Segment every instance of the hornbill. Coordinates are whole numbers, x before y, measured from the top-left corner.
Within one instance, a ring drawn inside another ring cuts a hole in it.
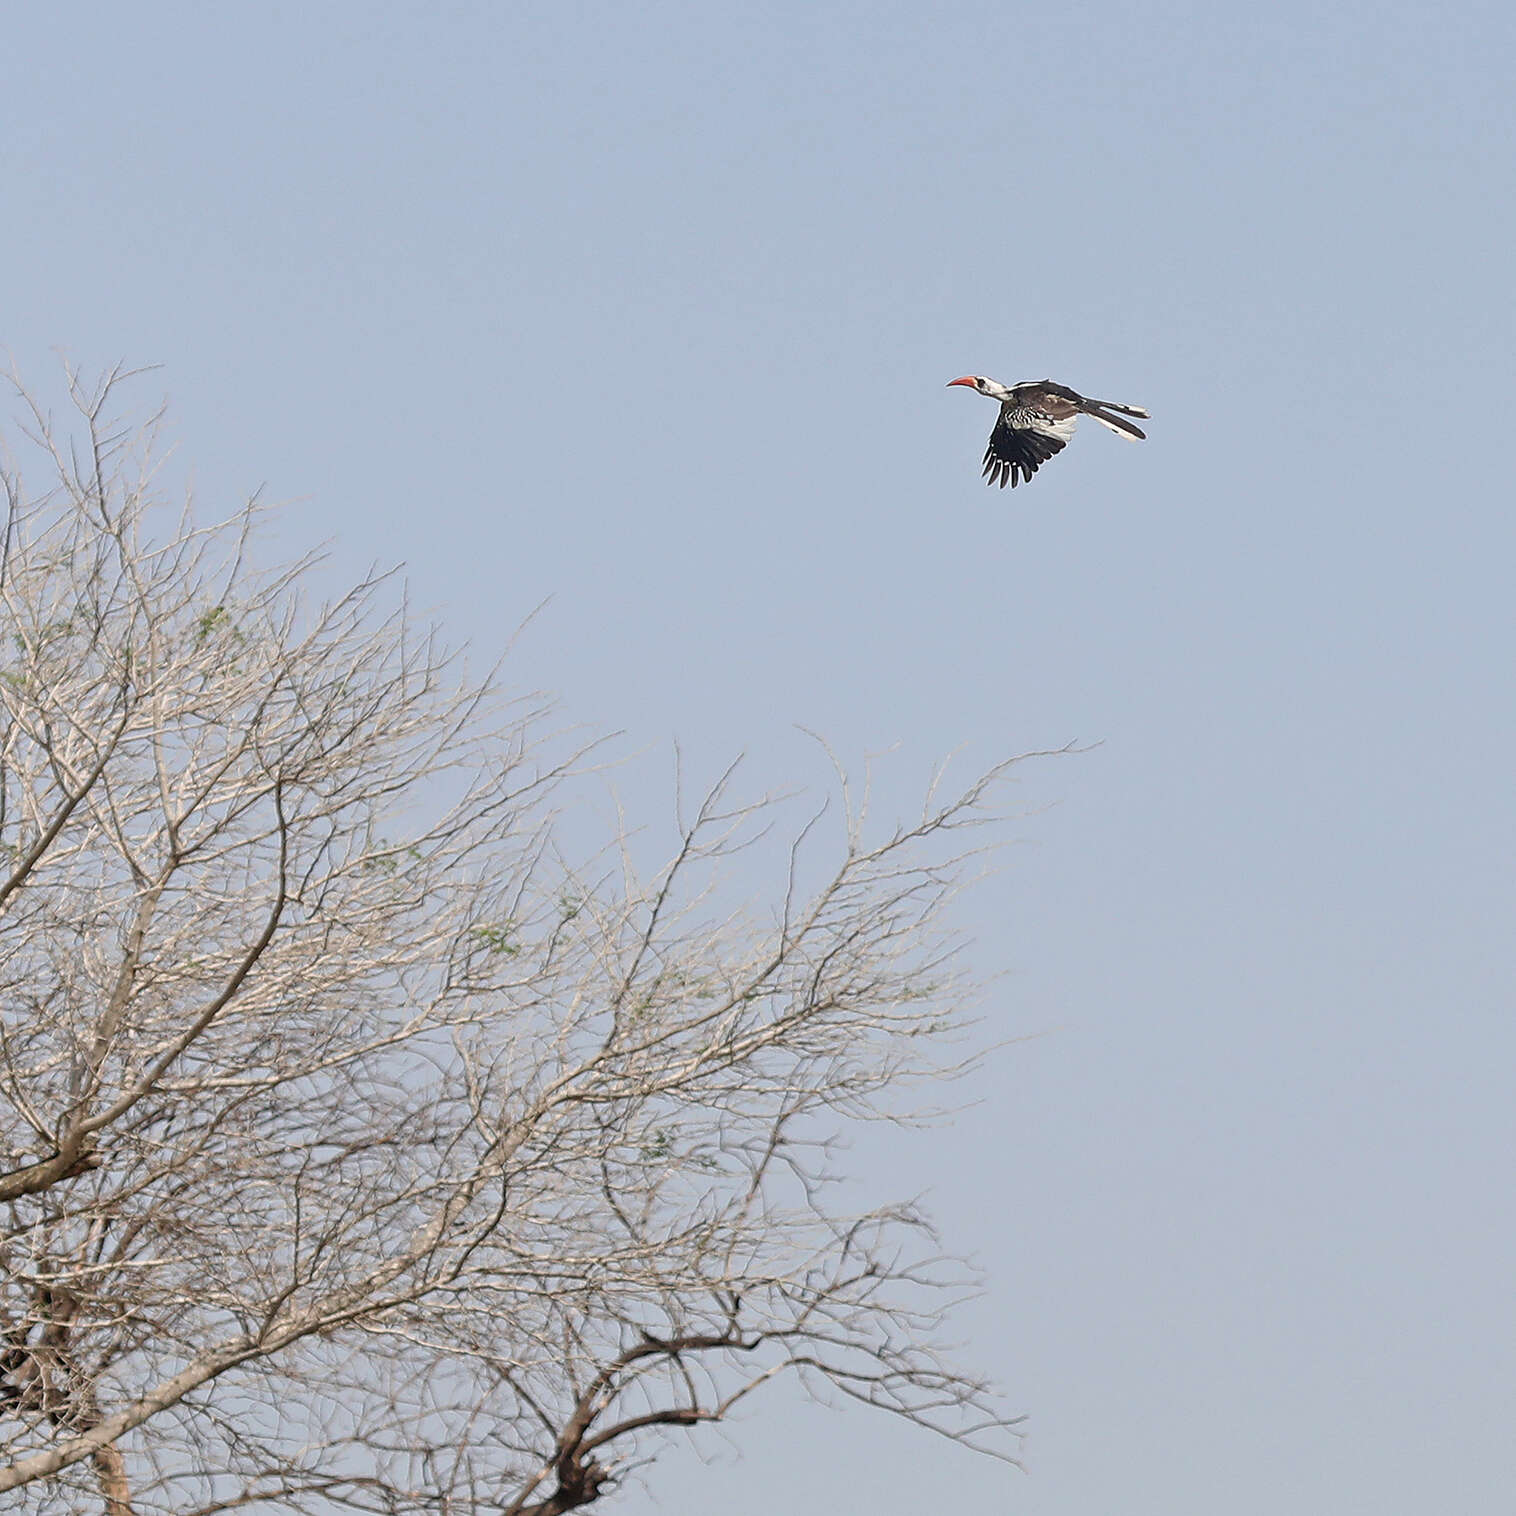
[[[1073,434],[1080,414],[1088,415],[1121,436],[1142,441],[1146,434],[1121,416],[1149,417],[1146,409],[1085,398],[1066,386],[1047,380],[1021,383],[1008,387],[984,376],[966,376],[951,381],[948,387],[963,385],[1000,402],[1001,409],[984,457],[983,475],[988,483],[1013,486],[1030,479],[1040,465],[1063,449]]]

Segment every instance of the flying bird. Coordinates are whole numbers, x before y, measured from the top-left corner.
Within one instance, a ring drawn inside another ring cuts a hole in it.
[[[1028,481],[1041,465],[1063,449],[1073,434],[1080,414],[1090,416],[1119,435],[1134,440],[1145,440],[1145,433],[1122,416],[1148,418],[1146,409],[1085,398],[1066,386],[1047,380],[1021,383],[1008,387],[984,376],[966,376],[951,381],[948,387],[963,385],[1000,402],[1001,409],[984,457],[983,478],[1002,487]]]

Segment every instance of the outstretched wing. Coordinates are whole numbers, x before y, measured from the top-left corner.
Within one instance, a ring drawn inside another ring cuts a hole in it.
[[[1028,481],[1040,466],[1063,449],[1073,434],[1077,423],[1077,416],[1056,420],[1038,410],[1004,407],[992,432],[984,458],[983,476],[988,483],[1014,487],[1021,482]]]

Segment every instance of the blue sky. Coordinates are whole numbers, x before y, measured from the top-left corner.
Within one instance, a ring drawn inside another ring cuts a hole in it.
[[[998,1055],[952,1128],[861,1148],[862,1181],[928,1187],[947,1240],[986,1266],[991,1292],[963,1321],[968,1350],[1031,1416],[1026,1477],[858,1413],[818,1416],[776,1396],[709,1465],[676,1455],[622,1509],[916,1513],[928,1502],[1051,1516],[1487,1511],[1507,1503],[1516,1360],[1512,1170],[1512,493],[1510,481],[1515,23],[1507,6],[896,5],[164,5],[124,7],[62,4],[10,16],[0,92],[0,338],[28,374],[47,374],[56,347],[87,365],[152,361],[208,508],[259,487],[287,502],[270,552],[331,540],[335,574],[403,560],[414,599],[487,654],[548,598],[513,657],[518,680],[559,691],[572,718],[629,734],[625,788],[638,806],[664,805],[675,739],[700,774],[745,751],[754,789],[826,778],[800,722],[852,760],[894,744],[881,802],[906,805],[937,757],[963,748],[965,765],[1078,739],[1098,748],[1029,769],[1009,800],[1023,845],[965,909],[997,1029],[1033,1038]],[[993,406],[945,381],[964,373],[1054,379],[1153,411],[1149,442],[1130,447],[1092,425],[1025,490],[988,493],[977,476]]]

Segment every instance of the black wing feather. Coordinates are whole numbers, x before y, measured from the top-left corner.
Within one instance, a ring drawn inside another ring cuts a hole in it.
[[[1042,464],[1064,449],[1068,440],[1030,427],[1013,425],[1003,411],[992,432],[984,458],[983,477],[992,485],[1016,487],[1020,482],[1028,481]]]

